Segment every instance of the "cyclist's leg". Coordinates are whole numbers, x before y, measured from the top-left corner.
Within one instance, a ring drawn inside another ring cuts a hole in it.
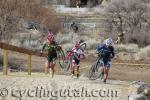
[[[104,70],[105,74],[104,82],[106,82],[107,78],[108,80],[109,69],[111,69],[107,67],[106,69],[106,67],[104,68],[105,72]]]
[[[54,76],[55,70],[56,60],[57,56],[54,56],[51,63],[52,75],[52,79]]]
[[[55,63],[56,57],[57,56],[51,56],[53,55],[49,56],[48,55],[49,68],[49,73],[51,68],[52,72],[52,74],[51,72],[52,78],[53,78],[55,70],[54,68],[56,61]]]
[[[50,67],[52,71],[51,76],[52,74],[52,79],[54,77],[55,69],[55,63],[53,62],[51,62],[51,66]]]
[[[80,65],[79,67],[80,61],[81,60],[78,60],[75,56],[74,59],[74,69],[76,66],[77,72],[77,79],[79,76],[79,69]]]
[[[100,71],[103,76],[104,74],[104,62],[102,61],[100,61]]]
[[[111,66],[110,62],[106,62],[108,63],[104,64],[104,70],[105,76],[104,81],[105,83],[108,78],[109,72]]]
[[[48,73],[49,69],[48,71],[49,67],[49,62],[48,59],[45,63],[45,74],[49,74]]]
[[[100,66],[101,73],[104,74],[104,66]]]
[[[80,67],[80,60],[78,60],[76,61],[77,67],[77,79],[79,77],[80,73],[79,69]]]
[[[71,72],[73,76],[75,73],[75,69],[76,63],[74,57],[72,61]]]
[[[77,78],[78,78],[80,74],[79,67],[81,66],[77,65]]]

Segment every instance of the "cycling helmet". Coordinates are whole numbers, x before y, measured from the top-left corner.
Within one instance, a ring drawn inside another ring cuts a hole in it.
[[[55,38],[53,33],[51,32],[49,32],[47,36],[48,41],[53,42],[51,41],[55,41]]]
[[[105,44],[108,46],[109,46],[113,45],[113,41],[112,38],[109,38],[105,40]]]

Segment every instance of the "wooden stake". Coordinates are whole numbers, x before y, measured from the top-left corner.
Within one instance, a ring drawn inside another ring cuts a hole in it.
[[[5,50],[4,48],[3,53],[3,75],[8,75],[8,50]]]
[[[31,74],[32,62],[31,64],[32,60],[32,56],[30,55],[28,55],[28,75],[32,75]]]

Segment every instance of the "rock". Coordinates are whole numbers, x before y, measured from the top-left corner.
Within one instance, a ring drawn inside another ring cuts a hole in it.
[[[149,89],[145,89],[144,92],[144,93],[146,96],[150,96],[150,87]]]
[[[145,89],[149,89],[150,89],[150,84],[148,84],[143,82],[135,81],[137,82],[132,82],[128,89],[129,94],[137,94],[144,93],[144,90],[145,90],[146,93],[147,93],[147,90],[146,90]]]
[[[129,96],[128,100],[149,100],[147,97],[141,94],[133,94]]]

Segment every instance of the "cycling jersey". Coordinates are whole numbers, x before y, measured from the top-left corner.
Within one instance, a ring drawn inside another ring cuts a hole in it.
[[[78,65],[80,64],[81,55],[85,55],[84,54],[83,50],[79,49],[75,49],[73,50],[74,54],[73,61],[74,62]]]
[[[56,47],[56,46],[53,42],[52,44],[44,43],[43,48],[42,46],[42,51],[45,50],[46,50],[48,54],[47,57],[48,62],[50,62],[56,59],[57,58]]]
[[[104,65],[108,65],[106,64],[111,61],[111,60],[115,55],[114,51],[114,47],[112,46],[108,46],[108,47],[104,44],[102,44],[98,46],[97,49],[98,52],[101,53],[102,59],[104,63]]]

